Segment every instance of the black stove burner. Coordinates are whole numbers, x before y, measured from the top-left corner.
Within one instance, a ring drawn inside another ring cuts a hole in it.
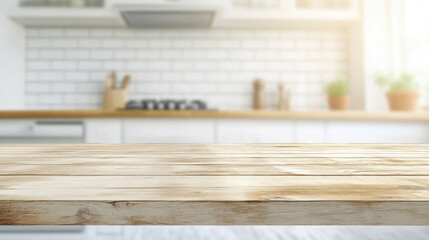
[[[193,100],[189,102],[184,100],[160,100],[148,99],[144,99],[140,101],[132,100],[128,101],[125,108],[127,110],[207,110],[207,105],[204,101],[200,100]]]

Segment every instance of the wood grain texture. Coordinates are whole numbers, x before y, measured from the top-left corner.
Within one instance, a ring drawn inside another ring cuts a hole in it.
[[[27,110],[25,111],[0,111],[0,119],[15,118],[17,119],[22,118],[244,118],[267,119],[292,119],[315,120],[354,120],[377,121],[404,121],[429,122],[429,112],[377,112],[355,111],[305,111],[263,111],[246,110],[238,111],[211,110],[203,111],[144,111],[137,110],[129,111],[89,110]]]
[[[89,144],[22,145],[0,144],[0,224],[5,225],[115,225],[119,224],[128,225],[154,224],[171,225],[339,225],[429,225],[429,144],[214,144],[123,144],[119,145]]]

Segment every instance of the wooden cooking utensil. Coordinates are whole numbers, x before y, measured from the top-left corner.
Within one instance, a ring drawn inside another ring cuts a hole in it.
[[[131,81],[131,79],[130,75],[126,75],[123,79],[122,84],[122,89],[126,89],[129,85]]]
[[[113,88],[113,84],[114,82],[112,74],[110,74],[106,77],[105,81],[105,85],[106,89],[111,89]]]

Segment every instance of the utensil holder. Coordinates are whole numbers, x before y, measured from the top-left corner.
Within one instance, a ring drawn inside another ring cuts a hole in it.
[[[125,108],[126,103],[128,99],[128,93],[126,89],[107,89],[104,91],[103,104],[103,109],[106,110],[115,110],[123,108]]]

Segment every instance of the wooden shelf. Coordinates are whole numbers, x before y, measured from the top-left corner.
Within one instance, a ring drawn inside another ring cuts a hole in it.
[[[353,111],[337,112],[325,111],[313,112],[285,111],[222,111],[213,110],[201,111],[154,111],[132,110],[113,111],[95,110],[52,110],[54,111],[44,110],[37,111],[0,111],[0,119],[25,118],[221,118],[276,119],[292,119],[325,120],[352,120],[375,121],[418,121],[429,122],[429,112],[373,112]]]

